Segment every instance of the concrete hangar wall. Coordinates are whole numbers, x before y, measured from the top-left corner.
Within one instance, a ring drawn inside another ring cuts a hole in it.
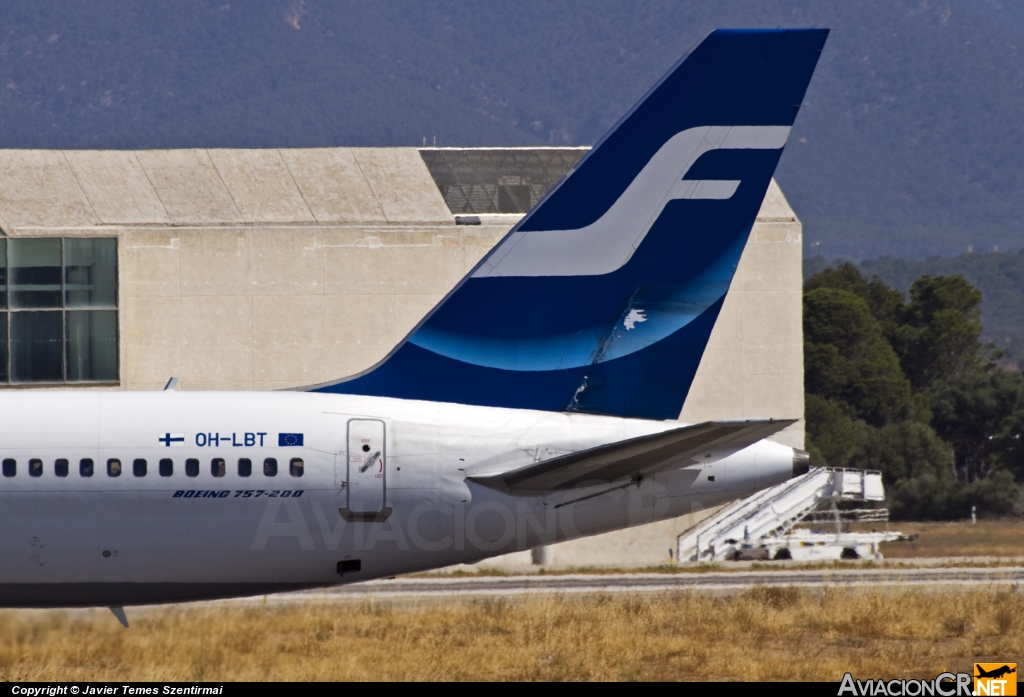
[[[68,151],[0,150],[0,225],[7,238],[1,242],[0,387],[65,384],[96,388],[160,389],[171,376],[181,377],[181,389],[278,389],[318,383],[359,372],[378,362],[585,152],[586,148],[334,148],[283,150]],[[801,288],[802,225],[772,181],[680,418],[685,421],[756,416],[803,417],[803,387]],[[555,563],[594,563],[588,544],[607,554],[610,544],[638,551],[644,534],[626,530],[619,543],[580,541],[559,546]],[[660,562],[687,521],[669,521],[651,543]],[[803,421],[774,437],[788,445],[803,446]]]

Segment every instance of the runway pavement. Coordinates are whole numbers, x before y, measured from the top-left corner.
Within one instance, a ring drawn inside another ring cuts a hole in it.
[[[506,596],[533,594],[630,593],[677,591],[738,592],[760,586],[792,586],[809,588],[838,587],[910,587],[924,589],[947,589],[953,587],[1003,586],[1020,584],[1024,579],[1024,567],[996,567],[992,568],[943,568],[788,570],[717,572],[575,574],[552,575],[413,577],[373,581],[320,590],[274,595],[277,600],[349,600],[362,598],[387,599]]]

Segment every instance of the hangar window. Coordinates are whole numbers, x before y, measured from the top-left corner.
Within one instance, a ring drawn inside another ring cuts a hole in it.
[[[54,472],[57,477],[67,477],[69,473],[69,460],[61,458],[56,460],[54,466]]]
[[[526,213],[589,151],[587,147],[561,148],[527,148],[423,148],[420,153],[452,214]]]
[[[247,458],[240,458],[238,461],[238,475],[241,477],[247,477],[251,476],[252,466],[251,459]]]
[[[169,477],[173,475],[173,460],[168,458],[164,458],[159,461],[159,475],[162,477]]]
[[[88,458],[80,459],[80,476],[85,477],[92,477],[94,470],[94,464],[93,460]]]
[[[24,238],[20,239],[0,239],[0,384],[47,383],[116,383],[118,378],[117,242],[115,238]]]
[[[263,472],[265,476],[272,477],[277,475],[277,462],[275,458],[266,458],[264,462]]]

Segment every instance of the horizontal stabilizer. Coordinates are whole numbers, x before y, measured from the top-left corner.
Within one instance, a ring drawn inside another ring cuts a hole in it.
[[[712,461],[726,457],[795,423],[796,419],[712,421],[613,443],[543,461],[501,474],[471,475],[469,479],[479,484],[510,493],[527,495],[608,483],[683,467],[697,462]]]

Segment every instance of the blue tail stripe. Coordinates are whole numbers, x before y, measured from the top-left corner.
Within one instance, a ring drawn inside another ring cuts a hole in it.
[[[346,389],[340,393],[549,411],[570,411],[652,419],[673,418],[678,415],[697,368],[706,338],[722,307],[719,301],[688,326],[646,351],[603,363],[590,371],[585,367],[565,370],[543,371],[504,370],[463,363],[406,343],[389,359],[394,368],[386,371],[374,370],[342,384]],[[660,365],[668,359],[681,368],[666,375],[660,371]],[[636,374],[645,375],[641,380],[629,379]],[[613,409],[605,408],[608,403],[618,405]],[[340,392],[323,388],[319,391]],[[588,386],[578,390],[585,381]]]

